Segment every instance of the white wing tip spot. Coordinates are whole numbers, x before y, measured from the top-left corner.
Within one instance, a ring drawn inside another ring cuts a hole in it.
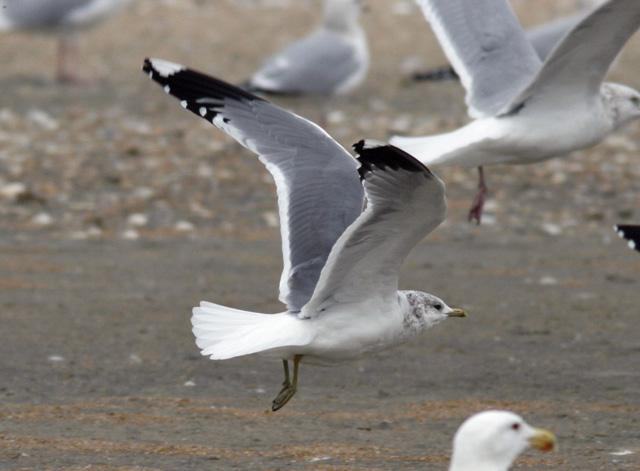
[[[365,139],[363,148],[366,149],[372,149],[389,146],[388,145],[388,144],[381,141],[379,141],[372,139]]]
[[[184,66],[164,60],[160,59],[150,59],[150,62],[154,70],[161,76],[166,78],[180,71],[185,70]]]
[[[205,117],[207,113],[207,109],[205,107],[201,107],[199,110],[199,114],[203,117]]]
[[[169,94],[171,89],[170,90],[170,86],[169,85],[165,85],[164,88],[165,93]]]
[[[629,248],[633,250],[637,249],[636,248],[636,245],[634,241],[632,240],[631,239],[628,243]]]
[[[181,106],[186,109],[188,105],[188,102],[186,100],[182,100],[180,103]]]

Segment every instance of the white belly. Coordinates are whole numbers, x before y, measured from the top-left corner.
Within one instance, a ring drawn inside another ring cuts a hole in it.
[[[339,309],[329,310],[317,318],[304,321],[309,323],[309,328],[315,332],[314,339],[306,346],[286,348],[278,352],[283,358],[291,358],[295,355],[304,355],[303,362],[314,364],[329,364],[357,359],[365,354],[386,349],[401,342],[402,324],[403,315],[397,302],[385,303],[375,302],[358,305],[357,313],[352,311],[353,306],[349,304],[349,312]]]

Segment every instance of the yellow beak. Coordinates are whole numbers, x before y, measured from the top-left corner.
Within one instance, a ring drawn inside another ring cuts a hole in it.
[[[456,308],[447,314],[448,317],[453,317],[462,318],[467,317],[467,313],[462,309]]]
[[[547,430],[541,429],[534,429],[534,434],[529,440],[529,444],[533,447],[541,451],[546,452],[552,451],[556,445],[556,439],[555,435],[551,432]]]

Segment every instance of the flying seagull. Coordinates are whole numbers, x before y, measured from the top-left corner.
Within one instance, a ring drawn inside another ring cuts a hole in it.
[[[423,10],[450,61],[460,76],[467,93],[466,100],[472,122],[452,132],[428,137],[393,137],[391,143],[410,153],[428,166],[457,164],[480,167],[492,164],[522,164],[538,162],[595,145],[612,132],[640,116],[640,93],[626,86],[603,81],[611,64],[627,41],[640,26],[640,0],[609,0],[584,18],[554,49],[542,64],[506,0],[418,0]],[[470,220],[480,221],[486,190],[483,172],[481,167],[479,190],[469,215]]]
[[[78,79],[74,72],[76,65],[73,57],[77,48],[77,40],[74,33],[80,30],[94,25],[115,12],[131,0],[0,0],[0,31],[24,30],[58,34],[59,38],[57,64],[57,79],[62,82],[74,82]]]
[[[454,436],[453,449],[450,471],[507,471],[518,456],[528,448],[532,447],[545,452],[551,451],[555,448],[556,440],[554,434],[546,430],[534,428],[528,424],[519,416],[511,412],[492,410],[476,414],[467,419],[460,427]]]
[[[288,307],[285,312],[273,315],[243,311],[205,302],[193,309],[192,324],[196,342],[203,355],[219,360],[258,353],[272,353],[282,358],[285,376],[282,389],[271,405],[274,411],[284,406],[297,391],[299,363],[329,364],[351,359],[399,344],[450,317],[465,317],[464,310],[451,308],[434,295],[416,291],[398,291],[398,271],[411,249],[444,220],[446,209],[443,183],[424,166],[404,152],[389,145],[367,145],[363,140],[355,145],[358,161],[317,125],[232,85],[180,65],[157,59],[146,59],[143,70],[168,93],[179,99],[182,106],[205,119],[255,153],[273,176],[277,187],[284,265],[280,283],[280,300]],[[293,361],[293,375],[289,375],[289,361]]]
[[[369,52],[365,33],[359,23],[361,0],[325,0],[324,20],[318,29],[309,35],[291,44],[283,50],[268,59],[260,70],[248,81],[247,88],[251,90],[274,94],[310,94],[329,95],[349,93],[363,82],[366,77],[369,65]]]
[[[627,241],[629,247],[633,250],[640,251],[640,225],[628,225],[620,224],[614,226],[615,232],[623,239]]]

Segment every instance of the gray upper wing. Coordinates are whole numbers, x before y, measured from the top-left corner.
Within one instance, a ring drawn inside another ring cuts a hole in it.
[[[301,317],[316,317],[332,305],[357,302],[381,298],[394,300],[398,287],[399,270],[406,257],[416,244],[439,225],[445,219],[446,205],[443,183],[423,165],[410,155],[391,145],[367,146],[362,141],[355,146],[361,166],[359,170],[366,193],[367,208],[353,224],[349,226],[334,246],[311,299],[301,312]]]
[[[451,64],[460,77],[461,81],[467,92],[466,100],[470,116],[475,117],[494,116],[530,83],[532,78],[539,69],[541,62],[522,29],[507,0],[417,0],[430,24]]]
[[[539,57],[543,61],[547,58],[553,49],[560,41],[566,35],[575,28],[578,23],[587,16],[588,12],[581,12],[569,16],[558,18],[534,27],[527,29],[526,34],[527,38],[531,43]]]
[[[528,87],[513,100],[503,111],[507,113],[520,107],[531,99],[557,106],[561,103],[591,99],[599,96],[601,85],[610,67],[628,40],[640,28],[640,0],[610,0],[585,17],[554,49]]]
[[[260,70],[254,75],[250,81],[251,86],[267,91],[293,94],[304,93],[331,94],[351,76],[357,72],[362,65],[353,45],[342,36],[336,33],[321,29],[313,34],[290,45],[282,51],[268,59]]]
[[[272,174],[277,185],[284,265],[280,286],[280,299],[293,312],[299,311],[312,295],[321,271],[334,244],[343,232],[362,212],[364,192],[358,178],[357,163],[349,153],[320,128],[311,122],[227,83],[176,64],[154,59],[145,61],[144,70],[170,94],[181,100],[181,105],[211,122],[246,147],[256,153]]]

